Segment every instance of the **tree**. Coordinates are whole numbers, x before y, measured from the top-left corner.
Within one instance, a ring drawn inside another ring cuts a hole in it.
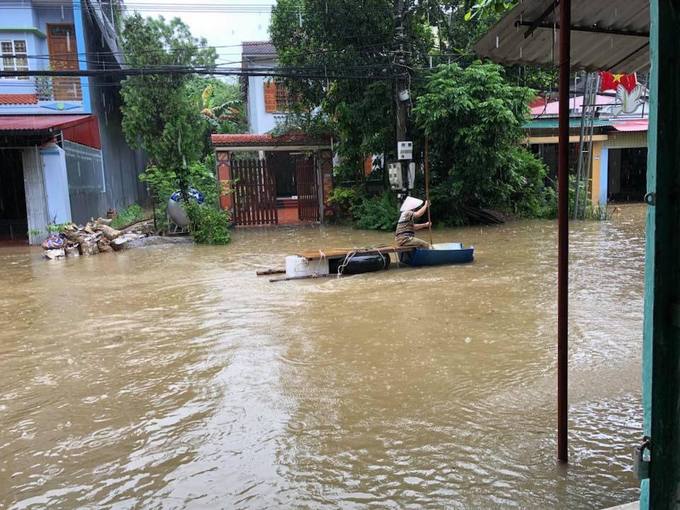
[[[477,0],[470,2],[471,4],[466,13],[465,18],[468,20],[478,17],[493,15],[499,15],[514,7],[518,0]]]
[[[194,76],[188,83],[189,94],[200,106],[201,114],[212,132],[219,133],[237,133],[247,131],[247,123],[243,98],[238,83],[230,83],[222,79]]]
[[[465,68],[453,64],[440,66],[428,79],[414,109],[417,124],[431,140],[431,156],[434,214],[455,223],[464,222],[466,207],[490,207],[519,214],[535,216],[545,214],[544,207],[549,209],[551,194],[544,186],[545,166],[519,145],[524,135],[522,127],[528,116],[528,103],[535,93],[530,89],[509,84],[505,79],[503,68],[496,65],[476,62]]]
[[[151,163],[174,177],[184,195],[188,187],[187,176],[188,164],[197,160],[205,154],[207,147],[206,138],[207,124],[201,116],[197,99],[190,94],[187,86],[191,77],[185,74],[151,74],[130,77],[123,81],[121,93],[123,98],[123,129],[128,143],[134,147],[143,148],[149,156]],[[144,18],[136,14],[125,19],[122,36],[126,61],[131,67],[151,70],[171,66],[182,68],[189,66],[213,66],[216,59],[216,50],[207,47],[206,41],[193,38],[189,29],[179,18],[166,22],[164,18]]]
[[[364,156],[372,153],[395,152],[395,81],[397,73],[404,75],[408,70],[397,64],[397,52],[402,44],[410,68],[427,65],[427,55],[432,46],[432,35],[427,22],[427,10],[422,2],[411,0],[396,2],[388,0],[279,0],[273,10],[270,31],[283,71],[304,68],[316,74],[343,75],[343,79],[313,80],[298,79],[286,81],[293,95],[299,99],[300,109],[311,111],[317,109],[326,115],[339,140],[338,151],[349,168],[359,170]],[[395,4],[403,4],[404,39],[398,42]]]

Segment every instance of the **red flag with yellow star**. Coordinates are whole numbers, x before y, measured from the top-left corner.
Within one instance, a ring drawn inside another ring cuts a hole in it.
[[[631,74],[604,72],[600,72],[600,91],[604,92],[608,90],[617,90],[618,85],[622,85],[629,94],[637,85],[637,77],[635,73]]]

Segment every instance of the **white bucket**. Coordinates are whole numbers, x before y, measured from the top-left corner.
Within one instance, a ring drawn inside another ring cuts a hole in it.
[[[329,264],[328,259],[308,260],[303,257],[292,255],[285,258],[286,276],[290,278],[317,275],[324,275],[329,274]]]

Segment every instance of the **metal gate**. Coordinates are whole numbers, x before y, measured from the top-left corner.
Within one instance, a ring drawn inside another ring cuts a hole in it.
[[[296,180],[298,200],[298,212],[300,221],[319,221],[320,217],[319,210],[319,201],[317,179],[313,157],[298,157],[296,160]]]
[[[257,158],[243,159],[231,158],[232,178],[234,182],[234,221],[236,225],[274,225],[278,223],[278,219],[276,203],[276,188],[274,176],[267,167],[266,160]]]

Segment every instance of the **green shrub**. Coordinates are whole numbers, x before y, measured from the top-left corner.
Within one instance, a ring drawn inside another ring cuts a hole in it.
[[[226,244],[230,242],[230,219],[228,213],[213,205],[207,203],[200,205],[192,201],[184,206],[190,219],[190,230],[195,242],[199,244],[222,245]]]
[[[381,195],[369,198],[364,198],[352,208],[352,214],[354,218],[356,227],[361,229],[391,231],[395,229],[398,219],[399,214],[397,201],[394,193],[389,192],[385,192]]]
[[[52,223],[47,225],[46,230],[47,234],[59,233],[63,233],[65,226],[71,224],[69,223],[62,223],[60,224]],[[40,233],[40,231],[38,231],[38,236]]]
[[[341,187],[337,187],[332,190],[328,200],[329,205],[334,209],[336,219],[343,220],[352,219],[352,209],[360,203],[366,196],[356,187],[349,188]]]
[[[176,173],[172,170],[164,169],[151,164],[144,173],[140,174],[139,179],[147,185],[154,202],[156,218],[160,229],[164,230],[167,226],[167,204],[170,197],[174,192],[179,190],[179,184]],[[219,201],[220,191],[216,183],[214,154],[206,156],[203,161],[197,161],[188,165],[186,172],[188,187],[197,189],[205,195],[206,204],[217,205]]]
[[[121,210],[111,222],[111,226],[116,229],[122,228],[146,218],[142,207],[137,204],[132,204],[129,206]]]

